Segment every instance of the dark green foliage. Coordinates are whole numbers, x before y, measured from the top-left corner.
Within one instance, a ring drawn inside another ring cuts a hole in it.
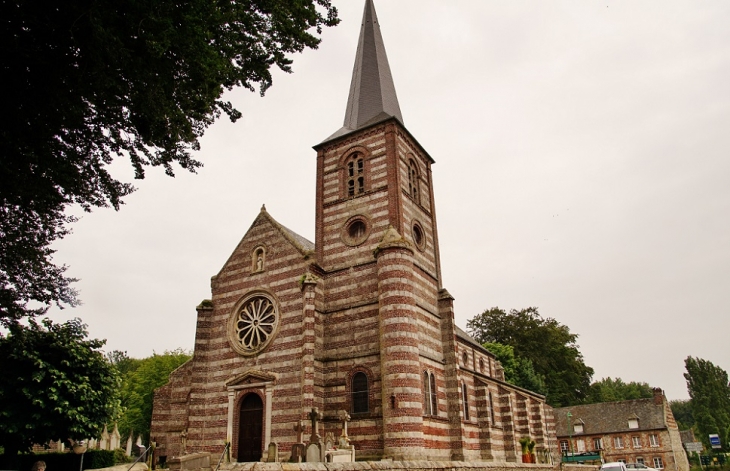
[[[632,382],[626,383],[619,378],[613,379],[609,377],[596,382],[590,385],[585,404],[620,401],[653,397],[653,392],[652,388],[648,383],[642,382]]]
[[[50,440],[83,439],[98,436],[104,425],[113,419],[118,410],[117,388],[119,384],[117,372],[100,351],[105,341],[87,339],[86,327],[78,318],[61,324],[52,323],[49,319],[44,319],[41,326],[32,319],[27,327],[15,323],[10,325],[8,334],[0,338],[0,443],[8,454],[29,449],[33,443],[45,443]]]
[[[528,359],[514,356],[514,347],[493,342],[482,345],[488,350],[494,354],[504,369],[505,377],[506,381],[523,388],[542,394],[547,393],[543,378],[535,372],[532,362]]]
[[[687,430],[691,429],[695,426],[695,422],[692,410],[692,400],[673,400],[668,402],[680,430]]]
[[[0,468],[5,469],[11,469],[30,470],[33,464],[38,461],[45,461],[48,470],[78,470],[81,462],[81,457],[71,452],[65,453],[46,453],[36,454],[30,453],[17,456],[0,456]],[[84,454],[83,463],[83,469],[99,469],[114,466],[114,452],[106,450],[89,450]]]
[[[709,434],[719,434],[724,451],[730,450],[728,442],[730,438],[730,387],[728,383],[728,375],[726,371],[709,361],[689,356],[685,360],[686,373],[684,375],[691,400],[692,412],[700,439],[709,449]]]
[[[107,206],[117,208],[134,187],[113,178],[107,167],[116,158],[130,159],[137,178],[143,178],[147,166],[160,166],[171,176],[174,164],[193,172],[202,165],[190,155],[199,148],[199,139],[207,128],[224,113],[234,122],[242,114],[220,98],[224,91],[240,86],[263,93],[272,84],[271,67],[291,72],[290,54],[319,46],[321,27],[338,24],[337,11],[328,0],[253,0],[242,2],[230,0],[138,0],[115,2],[76,0],[62,1],[0,1],[0,41],[3,45],[2,78],[7,92],[3,99],[4,120],[0,132],[0,321],[42,314],[50,304],[74,305],[76,296],[63,269],[52,264],[50,244],[67,234],[67,224],[73,220],[64,214],[67,207],[76,203],[86,210]]]
[[[141,360],[131,360],[136,362],[136,367],[128,369],[124,375],[121,396],[123,413],[118,425],[120,433],[123,437],[127,437],[132,431],[135,436],[142,435],[144,443],[148,443],[151,423],[154,390],[162,386],[168,382],[169,374],[191,358],[189,354],[180,349],[172,351],[167,351],[162,354],[157,354]]]
[[[495,342],[513,347],[515,356],[531,361],[536,375],[544,379],[548,404],[554,407],[561,407],[583,403],[589,390],[593,369],[586,365],[576,343],[577,335],[570,332],[569,328],[550,318],[542,318],[536,308],[532,307],[520,310],[512,310],[508,313],[498,307],[494,307],[473,318],[467,322],[467,330],[479,343]]]

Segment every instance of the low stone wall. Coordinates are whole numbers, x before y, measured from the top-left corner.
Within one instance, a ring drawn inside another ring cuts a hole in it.
[[[558,471],[557,466],[541,464],[505,463],[483,462],[463,462],[449,461],[445,462],[431,461],[366,461],[362,462],[336,463],[244,463],[227,465],[226,469],[238,471],[518,471]],[[570,471],[590,471],[582,466],[580,470],[576,469]]]
[[[210,465],[211,457],[210,453],[203,452],[201,453],[194,453],[172,458],[167,460],[167,465],[171,471],[194,470],[209,469]]]
[[[597,465],[585,465],[570,463],[563,463],[561,467],[561,471],[598,471],[601,467]]]

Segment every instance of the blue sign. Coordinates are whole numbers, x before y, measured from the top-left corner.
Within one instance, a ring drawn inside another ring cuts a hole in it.
[[[710,434],[709,437],[710,443],[713,449],[714,448],[721,448],[721,444],[719,435],[717,434]]]

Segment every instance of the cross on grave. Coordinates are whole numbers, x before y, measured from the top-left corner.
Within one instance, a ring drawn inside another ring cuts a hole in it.
[[[318,412],[318,408],[314,407],[311,411],[307,416],[312,422],[312,433],[310,437],[310,443],[319,443],[321,438],[318,432],[318,421],[322,420],[322,415]]]
[[[303,435],[305,428],[304,424],[302,420],[300,420],[295,423],[293,429],[296,433],[297,431],[297,443],[302,443]]]
[[[351,416],[344,410],[342,410],[340,414],[340,419],[343,423],[343,427],[341,437],[348,439],[347,424],[351,419]]]

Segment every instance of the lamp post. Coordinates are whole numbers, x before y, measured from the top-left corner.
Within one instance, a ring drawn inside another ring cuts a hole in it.
[[[83,440],[79,441],[75,441],[73,444],[73,450],[75,454],[80,455],[80,466],[79,471],[83,471],[83,461],[84,455],[87,450],[87,445],[86,441]]]
[[[573,444],[572,439],[572,424],[571,422],[572,414],[569,410],[567,413],[567,424],[568,428],[569,436],[570,451],[571,457],[574,456]]]

